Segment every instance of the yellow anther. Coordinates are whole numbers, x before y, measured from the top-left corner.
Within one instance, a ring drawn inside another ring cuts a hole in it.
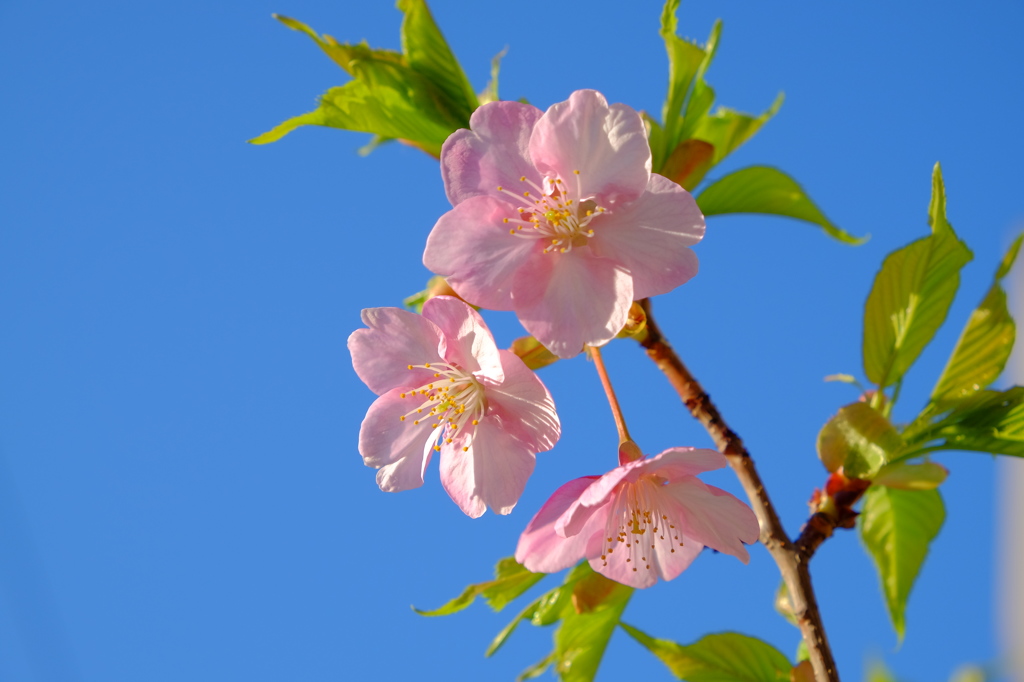
[[[498,186],[497,189],[498,192],[503,191],[503,187],[502,186]]]
[[[410,364],[406,367],[410,370],[413,369],[413,365]]]
[[[474,419],[472,422],[473,425],[478,425],[479,423],[479,421]]]
[[[467,452],[469,448],[468,449],[468,445],[467,447],[463,447],[463,452]]]
[[[508,223],[509,221],[509,219],[507,218],[503,218],[503,223]]]
[[[509,232],[509,234],[514,235],[516,231],[514,230],[516,229],[510,229]]]
[[[520,179],[520,181],[526,181],[526,176],[521,176]]]
[[[420,422],[417,420],[413,421],[414,425],[418,425]]]
[[[524,197],[529,197],[529,192],[527,191],[522,193]]]
[[[404,416],[400,416],[400,421],[405,421],[406,417],[406,416],[402,415]]]
[[[572,172],[576,175],[579,175],[580,173],[580,171],[579,170],[575,170]]]

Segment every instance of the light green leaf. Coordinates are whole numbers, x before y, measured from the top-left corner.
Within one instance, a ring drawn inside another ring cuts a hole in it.
[[[501,60],[507,53],[508,48],[506,47],[493,57],[491,63],[490,78],[483,92],[478,95],[479,103],[484,104],[499,100],[499,77]]]
[[[572,606],[564,611],[561,624],[554,636],[555,671],[562,682],[591,682],[596,674],[609,640],[634,590],[592,571],[577,582],[573,590]]]
[[[542,596],[530,604],[502,629],[490,644],[485,652],[485,657],[490,657],[501,647],[522,621],[531,619],[534,615],[543,598]]]
[[[555,653],[551,651],[545,658],[529,667],[525,670],[516,678],[517,682],[538,677],[546,671],[551,666],[555,659]]]
[[[662,113],[665,133],[657,150],[652,142],[653,154],[655,158],[654,171],[660,172],[662,162],[682,139],[680,135],[685,102],[698,72],[707,59],[708,55],[704,48],[677,35],[677,12],[680,0],[667,0],[662,11],[660,34],[664,40],[669,61],[669,86]]]
[[[711,166],[716,165],[755,134],[763,125],[777,113],[785,99],[781,92],[767,111],[756,117],[720,106],[714,114],[701,118],[692,137],[709,142],[714,148],[714,155],[711,161]]]
[[[865,307],[863,350],[865,372],[868,378],[882,388],[895,384],[913,363],[944,321],[959,284],[959,271],[973,257],[969,249],[958,239],[945,217],[945,198],[940,166],[936,165],[933,177],[933,192],[930,210],[931,234],[888,255],[876,277]]]
[[[507,557],[500,560],[495,568],[495,580],[470,585],[457,597],[437,609],[427,611],[414,609],[418,614],[426,616],[439,616],[448,615],[465,609],[479,596],[483,596],[494,610],[499,611],[510,602],[521,595],[546,575],[542,573],[531,573],[511,557]]]
[[[509,349],[513,353],[522,359],[528,368],[535,371],[558,361],[559,357],[550,352],[550,351],[532,336],[516,338]]]
[[[434,20],[424,0],[398,0],[397,7],[405,13],[401,29],[401,37],[403,52],[411,68],[424,76],[443,92],[454,106],[457,114],[468,122],[469,115],[478,107],[477,97],[462,68],[454,56]]]
[[[821,227],[832,237],[848,244],[862,244],[867,238],[854,237],[832,223],[811,200],[797,182],[780,170],[764,166],[753,166],[728,174],[703,190],[697,197],[698,204],[705,216],[742,213],[757,213],[784,216],[806,221]]]
[[[878,570],[883,593],[893,625],[901,642],[905,633],[905,613],[908,597],[928,551],[929,544],[937,535],[943,523],[945,514],[942,498],[937,490],[915,491],[898,490],[881,486],[871,486],[864,497],[864,505],[859,520],[860,535]]]
[[[912,434],[916,443],[925,444],[941,440],[937,445],[928,446],[927,450],[962,450],[979,451],[994,454],[1024,457],[1024,387],[1017,386],[1002,392],[985,390],[955,404],[951,411],[928,428],[919,428],[917,421],[912,426]]]
[[[841,466],[848,477],[871,480],[875,473],[903,448],[903,440],[887,418],[864,402],[857,402],[845,406],[827,422],[818,435],[817,448],[819,458],[831,473]]]
[[[874,485],[880,485],[903,490],[931,490],[936,488],[944,482],[948,475],[948,470],[944,467],[937,463],[928,461],[917,464],[911,464],[904,462],[896,462],[883,467],[872,480]]]
[[[866,673],[866,682],[898,682],[892,674],[882,661],[875,659],[868,666]]]
[[[676,678],[690,682],[789,682],[792,665],[785,655],[772,646],[758,639],[737,633],[722,633],[707,635],[693,644],[683,645],[663,639],[656,639],[622,622],[622,627],[641,644],[661,660]]]
[[[1015,337],[1015,323],[1007,308],[1006,295],[1000,283],[1001,279],[1011,268],[1024,238],[1023,234],[1016,239],[999,266],[994,283],[981,303],[972,313],[930,398],[936,408],[941,409],[990,385],[1002,372],[1013,348]]]
[[[397,65],[406,66],[406,61],[403,55],[394,51],[370,48],[364,43],[355,45],[339,43],[332,37],[327,35],[321,36],[309,26],[298,20],[278,14],[271,15],[287,27],[305,34],[315,41],[325,54],[348,73],[352,74],[352,61],[360,59],[371,59],[390,62]]]

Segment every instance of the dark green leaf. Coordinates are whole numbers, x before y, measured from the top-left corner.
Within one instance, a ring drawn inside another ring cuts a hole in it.
[[[541,573],[532,573],[519,564],[511,556],[500,560],[495,568],[495,580],[470,585],[457,597],[437,609],[426,611],[415,609],[417,613],[426,616],[439,616],[448,615],[465,609],[479,596],[483,596],[494,610],[499,611],[510,602],[522,594],[546,575]]]
[[[817,441],[818,456],[829,471],[835,471],[841,466],[848,477],[870,480],[878,470],[903,448],[903,440],[887,418],[864,402],[857,402],[845,406],[827,422],[820,432]]]
[[[987,387],[1001,374],[1012,350],[1015,338],[1015,323],[1007,308],[1006,295],[999,281],[1012,266],[1024,236],[1020,235],[1014,242],[998,268],[994,282],[981,304],[973,311],[931,396],[932,403],[940,410],[954,402]]]
[[[852,244],[862,244],[867,238],[856,238],[831,223],[815,204],[810,199],[796,181],[778,169],[762,166],[753,166],[728,174],[703,190],[697,198],[698,204],[705,216],[742,213],[757,213],[784,216],[806,221],[820,226],[831,236],[841,241]]]
[[[401,30],[402,49],[410,67],[426,77],[450,100],[458,114],[468,122],[469,115],[478,107],[477,97],[462,68],[454,56],[434,20],[424,0],[398,0],[397,6],[405,15]]]
[[[693,644],[683,645],[666,640],[653,638],[623,622],[622,627],[633,637],[662,661],[677,679],[693,682],[789,682],[792,665],[785,655],[772,646],[758,639],[737,633],[722,633],[707,635]]]
[[[893,625],[901,641],[905,632],[905,613],[908,597],[928,551],[929,544],[938,533],[943,523],[945,514],[943,502],[937,490],[915,491],[898,490],[881,486],[871,486],[864,497],[864,504],[859,523],[861,537],[878,570],[883,593]]]
[[[876,278],[865,307],[863,350],[865,372],[868,378],[882,388],[895,384],[913,363],[944,321],[959,284],[959,271],[972,257],[971,252],[956,236],[945,217],[945,198],[940,167],[936,165],[933,177],[933,193],[930,209],[931,235],[914,242],[890,254],[885,260]]]

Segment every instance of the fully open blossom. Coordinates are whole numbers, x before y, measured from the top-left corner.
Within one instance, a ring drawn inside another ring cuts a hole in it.
[[[444,276],[463,299],[485,308],[514,311],[526,329],[558,356],[571,358],[586,345],[601,345],[615,336],[624,325],[632,301],[668,292],[697,274],[697,258],[690,248],[704,236],[705,221],[692,196],[675,183],[651,172],[651,153],[643,121],[636,111],[623,104],[609,105],[598,91],[581,90],[543,112],[530,105],[510,101],[492,102],[477,109],[471,117],[471,129],[454,132],[442,147],[441,166],[447,194],[454,208],[440,218],[429,236],[423,259],[429,269]]]
[[[623,584],[644,589],[659,579],[671,580],[687,568],[706,545],[748,563],[750,557],[743,543],[754,543],[759,537],[758,521],[750,508],[730,493],[703,483],[695,474],[725,466],[725,457],[709,449],[671,448],[654,457],[628,462],[604,475],[578,478],[560,487],[537,513],[520,537],[515,558],[534,572],[556,572],[586,558],[594,570]]]
[[[489,507],[503,515],[512,511],[535,465],[534,453],[551,449],[560,436],[560,425],[551,397],[539,379],[514,353],[496,348],[493,337],[476,311],[455,297],[440,296],[425,302],[421,315],[397,308],[363,309],[361,318],[368,328],[355,331],[347,340],[356,373],[379,398],[373,403],[361,425],[358,448],[366,465],[378,468],[377,483],[387,493],[422,486],[424,472],[434,452],[439,452],[441,480],[446,491],[467,515],[477,518]]]

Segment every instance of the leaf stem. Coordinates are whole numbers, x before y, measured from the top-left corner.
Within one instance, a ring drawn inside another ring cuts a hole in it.
[[[652,315],[649,298],[641,302],[647,317],[647,334],[639,340],[648,355],[665,375],[690,412],[705,428],[734,471],[746,492],[761,527],[761,541],[774,559],[787,586],[798,626],[806,643],[816,682],[840,682],[815,596],[807,561],[786,533],[750,455],[739,436],[729,428],[708,395],[686,367],[662,334]]]

